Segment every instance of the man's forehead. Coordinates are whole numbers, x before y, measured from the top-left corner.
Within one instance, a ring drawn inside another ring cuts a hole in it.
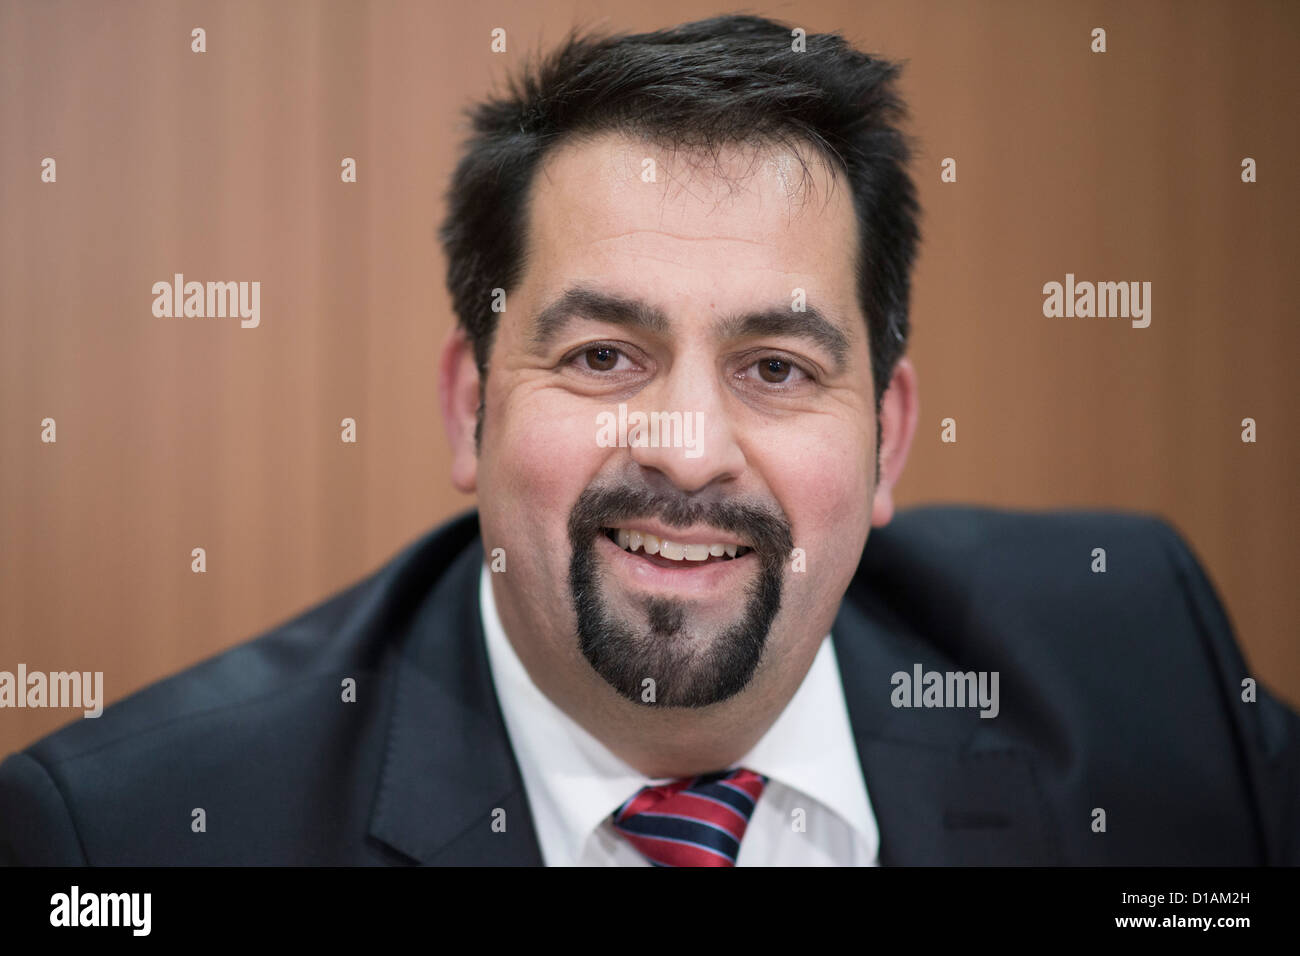
[[[856,301],[854,258],[858,246],[850,191],[820,159],[772,146],[734,146],[703,154],[664,148],[620,135],[602,134],[559,147],[535,180],[530,205],[526,286],[530,318],[574,284],[629,291],[629,285],[641,287],[645,297],[667,303],[675,292],[689,299],[706,288],[724,311],[789,308],[802,297],[826,314],[854,318],[843,324],[848,338],[856,338],[860,317]]]

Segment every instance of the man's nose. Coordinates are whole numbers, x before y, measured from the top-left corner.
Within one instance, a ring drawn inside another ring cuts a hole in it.
[[[629,406],[629,415],[638,410],[645,416],[640,435],[635,440],[629,428],[629,450],[633,460],[643,467],[660,472],[683,492],[698,492],[713,483],[739,478],[745,466],[745,457],[736,432],[725,390],[726,386],[715,369],[702,362],[678,362],[658,386],[643,390]]]

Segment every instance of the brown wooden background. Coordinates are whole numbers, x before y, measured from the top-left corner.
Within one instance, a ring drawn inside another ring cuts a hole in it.
[[[484,3],[0,2],[0,670],[103,670],[109,701],[286,619],[370,571],[437,521],[472,503],[451,490],[435,391],[435,356],[451,319],[435,232],[459,138],[458,112],[540,44],[548,48],[573,23],[642,31],[733,9],[675,1]],[[908,62],[903,86],[922,148],[915,167],[926,217],[912,309],[923,421],[901,492],[904,502],[958,501],[1031,508],[1089,506],[1158,511],[1188,536],[1222,593],[1254,674],[1300,704],[1296,406],[1298,213],[1299,6],[1292,3],[849,2],[767,3],[748,8],[815,32],[838,29],[861,48]],[[1041,286],[1070,272],[1082,279],[1152,281],[1153,324],[1140,331],[1119,320],[1044,319]],[[262,281],[261,328],[242,330],[236,320],[154,319],[150,286],[177,271],[194,280]],[[77,717],[70,711],[0,710],[0,754]],[[939,443],[939,420],[958,419],[958,444]],[[339,421],[357,418],[360,443],[339,442]],[[358,159],[359,183],[339,182],[342,157]],[[507,29],[509,53],[489,53],[489,31]],[[1090,30],[1106,27],[1109,52],[1090,53]],[[1258,160],[1259,183],[1240,182],[1242,157]],[[940,183],[939,162],[957,158],[958,183]],[[57,419],[57,445],[38,440],[43,417]],[[192,547],[207,548],[208,573],[190,572]],[[40,160],[57,159],[58,183],[40,183]],[[1243,445],[1239,422],[1257,419],[1259,443]],[[190,53],[192,27],[206,28],[208,52]]]

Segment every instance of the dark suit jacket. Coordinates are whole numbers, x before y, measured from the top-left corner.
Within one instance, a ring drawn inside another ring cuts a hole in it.
[[[1150,518],[1101,514],[1023,514],[933,507],[900,514],[888,528],[873,531],[833,629],[833,645],[886,864],[1294,864],[1300,861],[1300,718],[1261,689],[1253,704],[1241,700],[1241,680],[1249,676],[1214,591],[1186,547],[1166,525]],[[0,764],[0,861],[37,864],[541,864],[526,794],[491,682],[476,601],[482,550],[472,512],[421,537],[372,576],[257,639],[119,701],[96,719],[80,719]],[[920,663],[926,670],[999,671],[1000,714],[989,720],[973,709],[902,709],[891,705],[891,675]],[[1091,573],[1092,548],[1107,549],[1108,572]],[[356,702],[341,700],[344,678],[356,679]],[[191,828],[196,807],[207,815],[204,833]],[[1105,810],[1105,832],[1093,831],[1095,807]],[[505,833],[491,827],[497,808],[505,810]]]

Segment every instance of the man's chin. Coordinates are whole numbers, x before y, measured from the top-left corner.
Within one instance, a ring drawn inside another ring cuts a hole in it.
[[[752,588],[740,588],[716,599],[728,606],[716,611],[704,603],[644,593],[626,594],[622,584],[598,573],[578,593],[578,635],[581,652],[593,668],[620,696],[636,703],[661,707],[705,707],[728,700],[748,687],[761,659],[770,623]],[[596,561],[578,567],[591,571]]]

